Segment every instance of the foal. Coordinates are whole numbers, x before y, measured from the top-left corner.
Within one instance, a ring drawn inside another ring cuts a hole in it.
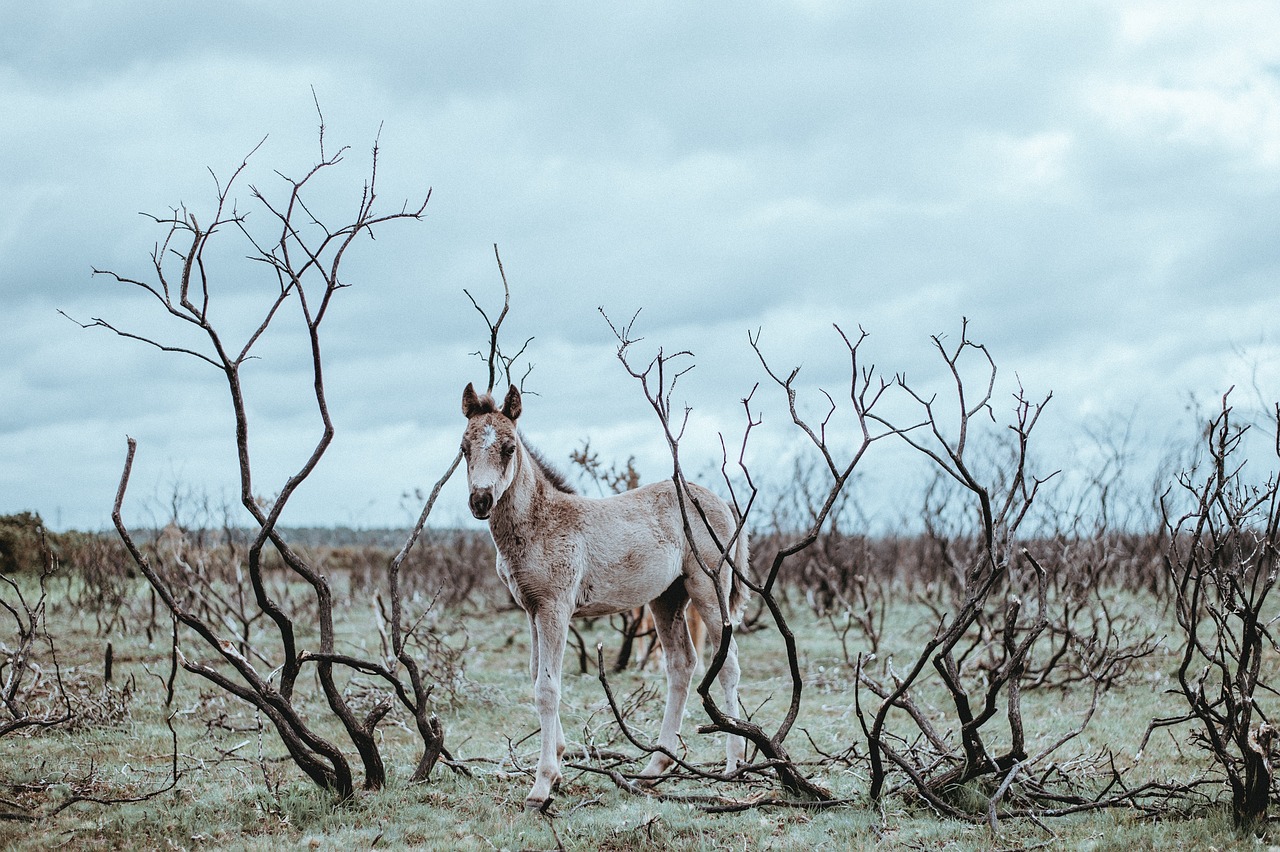
[[[674,754],[679,746],[678,735],[696,659],[684,612],[690,600],[706,624],[740,623],[749,592],[720,554],[736,530],[735,515],[725,502],[701,486],[689,485],[685,505],[698,554],[711,572],[703,571],[687,538],[675,486],[669,480],[601,499],[579,496],[532,451],[524,445],[515,424],[522,411],[521,392],[512,385],[501,406],[469,384],[463,392],[462,409],[468,420],[461,447],[467,461],[470,512],[478,519],[487,519],[497,551],[497,572],[528,617],[531,634],[531,676],[541,732],[541,750],[534,784],[524,803],[527,810],[542,808],[561,779],[560,760],[566,746],[559,716],[562,664],[571,617],[608,615],[648,604],[667,660],[668,693],[658,745]],[[737,717],[739,669],[735,642],[731,639],[718,677],[725,694],[725,713]],[[674,762],[667,755],[655,750],[640,776],[656,778]],[[746,745],[740,736],[728,739],[726,769],[731,772],[743,759]],[[739,535],[731,558],[739,571],[748,570],[746,532]],[[708,630],[714,654],[720,642],[720,630]]]

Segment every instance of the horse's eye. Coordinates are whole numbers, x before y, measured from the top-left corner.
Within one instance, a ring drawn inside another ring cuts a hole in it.
[[[464,443],[460,446],[460,450],[464,457],[469,458],[469,446]]]
[[[514,453],[516,447],[513,445],[503,445],[501,448],[501,454],[504,459],[510,459]]]

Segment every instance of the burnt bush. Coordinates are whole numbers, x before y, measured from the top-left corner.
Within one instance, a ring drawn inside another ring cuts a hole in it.
[[[0,516],[0,572],[6,574],[39,573],[45,565],[44,544],[48,543],[50,549],[56,553],[56,537],[48,533],[39,514],[30,512],[23,512],[15,514]]]
[[[488,532],[462,529],[434,529],[425,531],[406,557],[401,569],[400,584],[406,601],[423,605],[433,602],[435,606],[450,608],[472,604],[503,607],[509,604],[509,594],[497,576],[494,568],[495,554]],[[396,550],[374,543],[368,543],[357,546],[332,548],[327,552],[327,563],[348,572],[350,593],[355,600],[364,599],[383,582],[387,564]]]

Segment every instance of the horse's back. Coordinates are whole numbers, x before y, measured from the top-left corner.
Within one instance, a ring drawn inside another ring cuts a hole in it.
[[[673,528],[683,536],[684,520],[675,484],[669,480],[663,480],[605,499],[610,502],[617,501],[636,513],[648,513],[669,528]],[[733,514],[724,500],[707,488],[689,482],[684,503],[684,510],[695,533],[705,529],[700,519],[704,513],[718,536],[731,532],[734,524]]]
[[[573,504],[577,522],[574,537],[580,544],[582,580],[575,608],[575,615],[598,615],[643,605],[665,591],[668,586],[697,569],[685,530],[680,502],[673,482],[661,481],[606,498],[567,498]],[[699,554],[709,561],[716,562],[717,540],[724,542],[733,530],[733,516],[727,505],[710,490],[691,484],[689,494],[698,505],[687,499],[684,506]],[[705,513],[715,532],[715,539],[707,533],[701,514]]]

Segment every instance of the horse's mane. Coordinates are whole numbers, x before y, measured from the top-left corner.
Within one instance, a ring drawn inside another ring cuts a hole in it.
[[[568,481],[565,475],[551,465],[542,454],[525,440],[523,433],[520,434],[521,442],[535,465],[555,490],[568,494],[577,494],[576,490]]]

